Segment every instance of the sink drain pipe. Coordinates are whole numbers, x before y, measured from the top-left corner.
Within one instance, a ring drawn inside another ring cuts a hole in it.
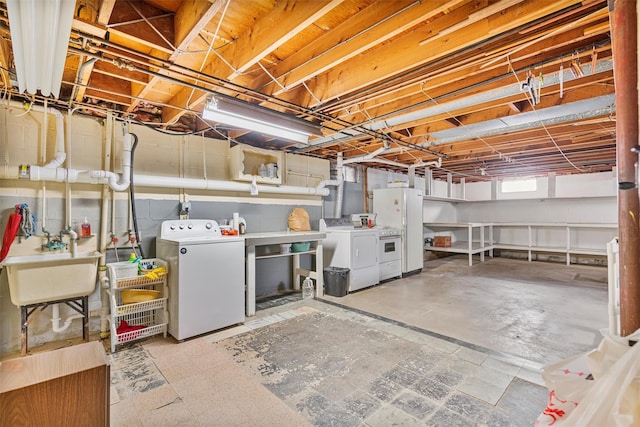
[[[59,304],[53,304],[52,307],[52,320],[51,318],[53,332],[57,333],[65,331],[71,324],[74,319],[79,319],[83,318],[83,314],[74,314],[66,318],[62,326],[60,326],[60,319]]]

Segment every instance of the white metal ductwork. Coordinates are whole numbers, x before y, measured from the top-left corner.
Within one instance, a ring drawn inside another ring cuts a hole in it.
[[[422,120],[431,117],[469,107],[514,96],[522,93],[522,83],[508,84],[498,89],[484,92],[447,102],[445,101],[438,103],[431,99],[423,102],[423,108],[404,114],[400,114],[385,120],[372,119],[369,124],[359,124],[364,128],[375,131],[398,126],[408,123]],[[311,140],[308,145],[298,147],[305,148],[334,144],[352,139],[363,133],[355,129],[346,128],[334,134]],[[558,84],[562,81],[566,82],[574,79],[569,69],[561,72],[545,74],[544,79],[544,86],[547,87]],[[608,59],[597,62],[595,73],[607,72],[613,69],[613,61]],[[559,108],[555,110],[557,117],[567,116],[573,113],[570,106],[565,108]],[[591,75],[591,64],[586,64],[581,67],[585,76]],[[525,125],[530,128],[537,125],[534,121]],[[401,149],[397,148],[389,150],[389,152],[396,152]],[[420,144],[427,147],[430,143]]]
[[[344,165],[354,163],[358,163],[372,161],[378,155],[383,153],[386,149],[388,149],[383,146],[365,155],[356,157],[352,157],[347,159],[342,160],[342,164]]]

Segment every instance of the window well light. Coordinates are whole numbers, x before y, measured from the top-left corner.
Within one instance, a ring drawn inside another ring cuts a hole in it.
[[[321,135],[319,127],[313,123],[234,98],[218,96],[212,96],[207,101],[202,114],[203,119],[261,133],[283,139],[303,143],[307,143],[310,135]]]
[[[43,96],[59,96],[76,0],[6,0],[10,24],[10,30],[19,90],[34,94],[39,90]]]

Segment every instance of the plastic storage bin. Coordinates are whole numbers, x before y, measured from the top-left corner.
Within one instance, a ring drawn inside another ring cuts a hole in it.
[[[323,276],[324,280],[325,293],[331,296],[342,297],[346,295],[349,288],[349,277],[350,269],[348,268],[330,266],[325,268]]]

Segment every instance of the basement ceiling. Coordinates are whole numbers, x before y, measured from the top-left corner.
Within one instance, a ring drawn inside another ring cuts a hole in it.
[[[429,166],[435,178],[472,181],[514,177],[610,171],[615,165],[615,103],[609,14],[606,1],[541,0],[324,0],[302,1],[249,0],[77,0],[60,96],[49,103],[62,109],[76,107],[87,114],[103,115],[110,111],[168,132],[197,132],[255,146],[335,159],[340,152],[346,160],[387,148],[361,165],[400,172],[414,165],[418,174],[426,172],[423,164],[441,159],[441,167]],[[322,136],[312,136],[308,144],[295,143],[202,120],[201,114],[207,96],[217,93],[232,96],[321,124]],[[3,88],[15,99],[22,97],[17,88],[6,4],[0,1],[0,58]]]

